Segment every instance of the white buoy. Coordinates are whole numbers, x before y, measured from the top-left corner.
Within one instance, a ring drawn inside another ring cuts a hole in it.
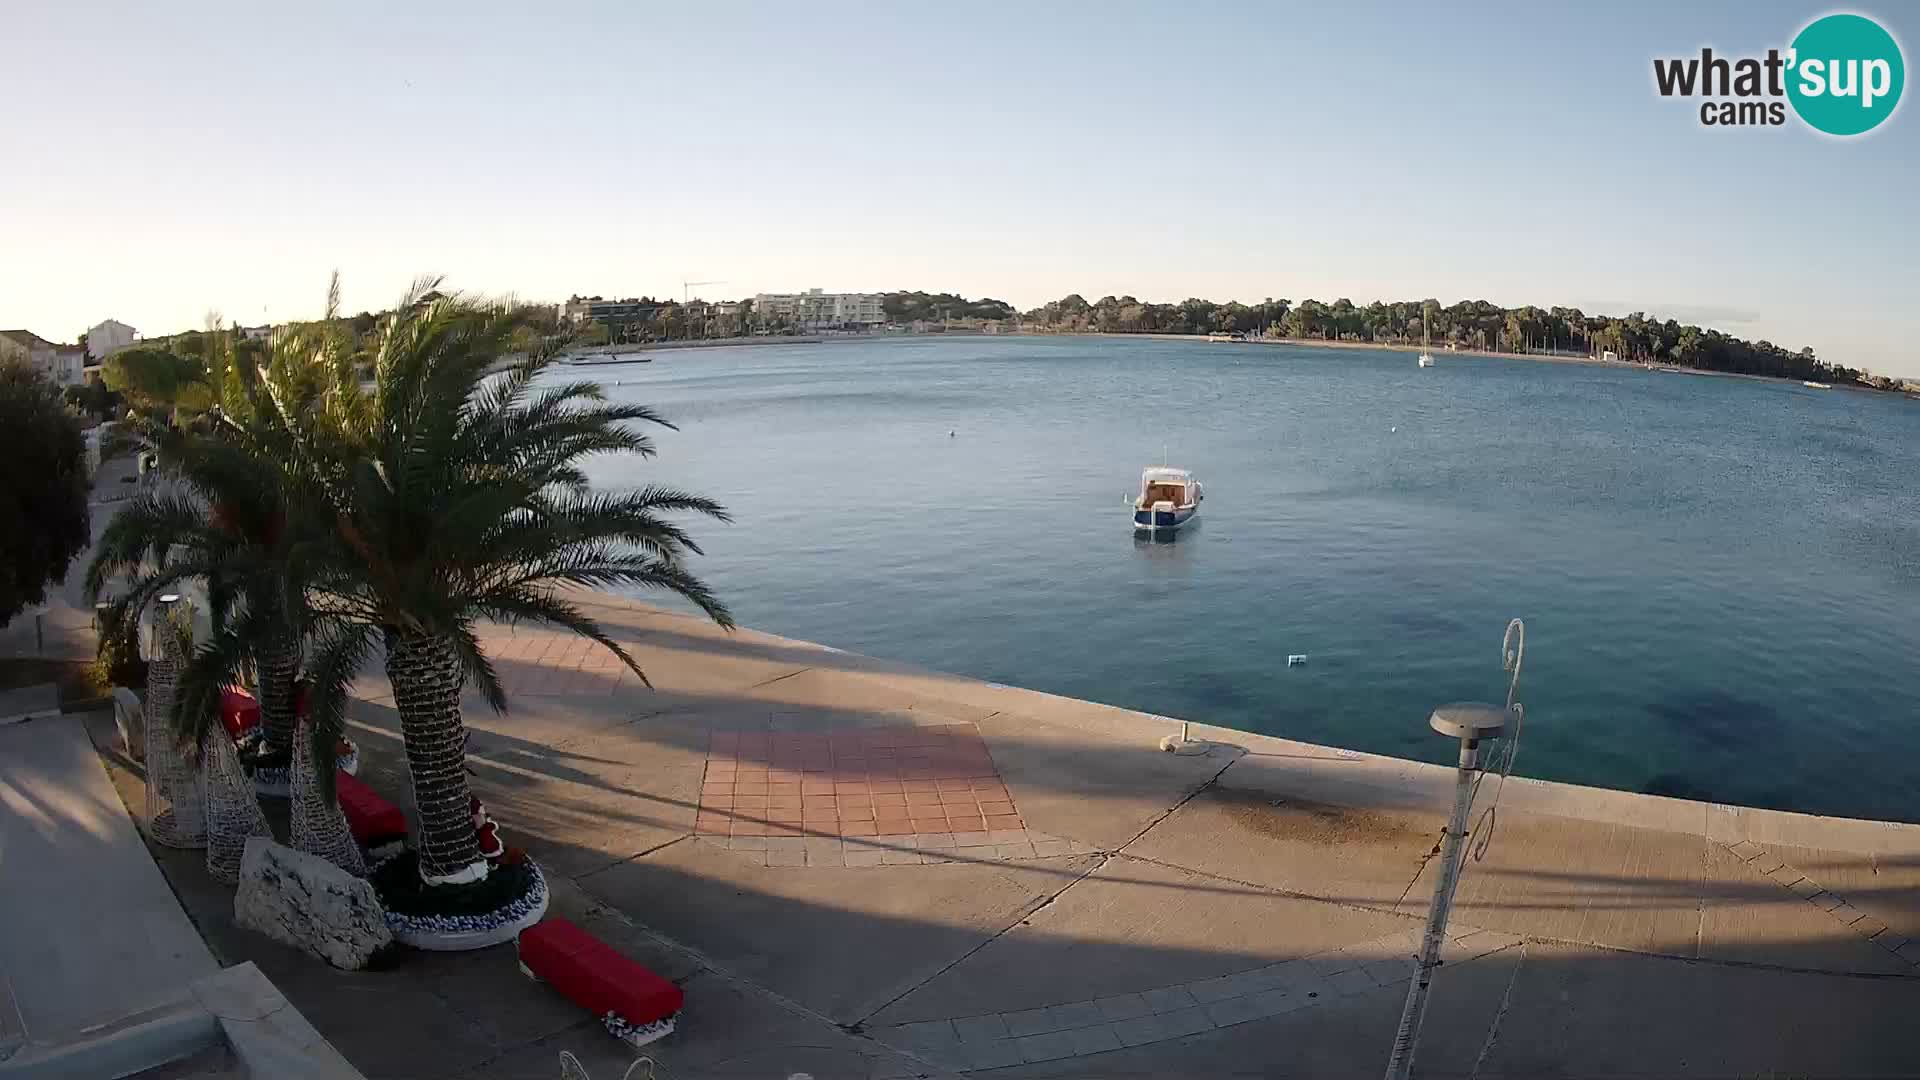
[[[955,437],[956,433],[954,430],[949,430],[949,437],[951,438]]]
[[[1390,433],[1397,433],[1397,426],[1390,428]]]

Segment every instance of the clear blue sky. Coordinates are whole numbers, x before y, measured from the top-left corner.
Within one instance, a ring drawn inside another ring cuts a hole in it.
[[[1920,375],[1911,294],[1920,279],[1920,116],[1910,102],[1873,136],[1842,143],[1800,128],[1703,129],[1694,106],[1654,95],[1651,57],[1778,47],[1826,7],[1804,4],[1209,5],[1024,3],[811,5],[169,4],[2,1],[7,49],[0,121],[0,323],[64,340],[110,315],[152,334],[197,326],[210,308],[248,323],[313,315],[336,267],[351,309],[383,307],[419,272],[444,272],[457,287],[557,300],[571,293],[680,295],[682,279],[725,279],[695,291],[711,298],[804,288],[949,290],[1033,305],[1069,292],[1179,298],[1471,298],[1680,317],[1892,373]],[[1863,7],[1901,38],[1913,63],[1920,8]]]

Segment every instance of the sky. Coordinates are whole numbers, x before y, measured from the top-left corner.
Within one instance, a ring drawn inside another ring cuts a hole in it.
[[[0,0],[6,90],[0,104],[0,324],[65,342],[109,316],[153,335],[201,326],[210,310],[246,324],[314,316],[337,269],[348,310],[384,308],[419,274],[441,274],[456,288],[555,302],[575,294],[682,296],[725,298],[765,291],[949,291],[1033,306],[1072,292],[1146,299],[1473,299],[1680,318],[1890,374],[1920,376],[1909,312],[1920,276],[1920,117],[1910,102],[1870,136],[1838,141],[1801,127],[1705,128],[1694,104],[1656,96],[1653,57],[1765,53],[1831,7],[1793,3],[1425,4],[922,3],[858,4],[152,3]],[[1915,58],[1920,6],[1848,7],[1879,19]]]

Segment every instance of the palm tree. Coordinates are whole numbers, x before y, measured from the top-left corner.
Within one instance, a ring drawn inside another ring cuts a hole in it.
[[[419,816],[418,872],[428,886],[478,881],[487,874],[470,817],[460,693],[470,678],[497,711],[508,703],[477,632],[481,621],[541,621],[598,641],[645,680],[633,658],[565,594],[568,588],[641,587],[662,589],[688,599],[724,627],[733,625],[726,609],[682,564],[698,547],[666,514],[686,511],[728,521],[719,503],[680,491],[650,485],[622,495],[591,492],[579,462],[596,453],[653,454],[652,442],[631,423],[670,425],[646,406],[609,403],[592,381],[535,387],[559,351],[552,342],[504,371],[497,370],[516,328],[509,308],[452,296],[420,302],[437,281],[421,281],[376,330],[370,344],[374,384],[364,389],[338,346],[317,349],[309,367],[322,375],[304,392],[277,400],[277,417],[292,445],[282,459],[292,487],[315,494],[333,520],[334,567],[342,576],[319,603],[331,620],[316,639],[311,662],[312,714],[323,737],[341,726],[348,683],[377,647],[383,647]]]
[[[151,422],[139,434],[178,483],[136,495],[112,520],[88,569],[86,587],[90,602],[115,578],[130,577],[129,589],[114,602],[113,618],[137,617],[153,599],[190,581],[205,582],[215,631],[182,674],[177,716],[156,718],[161,723],[176,723],[180,736],[197,740],[206,734],[217,711],[217,694],[250,667],[256,674],[262,714],[262,746],[253,766],[288,767],[303,643],[313,624],[307,599],[311,521],[291,509],[274,459],[273,428],[264,425],[262,371],[236,361],[227,334],[214,335],[208,379],[216,406],[192,429]]]

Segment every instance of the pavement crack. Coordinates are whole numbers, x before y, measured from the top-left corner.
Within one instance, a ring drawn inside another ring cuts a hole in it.
[[[1501,1024],[1512,1005],[1514,991],[1518,977],[1526,959],[1527,942],[1523,939],[1518,946],[1519,952],[1503,996],[1489,1025],[1486,1037],[1469,1073],[1469,1080],[1477,1080],[1483,1066],[1497,1040]]]
[[[757,690],[787,679],[792,678],[816,669],[811,666],[804,666],[792,671],[781,674],[757,683],[750,684],[746,690]]]
[[[1414,874],[1394,905],[1395,911],[1405,902],[1420,879],[1430,862],[1440,854],[1443,846],[1445,831],[1443,826],[1442,833],[1442,840],[1436,841],[1433,847],[1426,855],[1421,858]]]
[[[1215,783],[1240,757],[1235,754],[1205,781],[1151,820],[1114,852],[1093,852],[1094,860],[1084,871],[1016,916],[1008,925],[934,972],[873,1009],[849,1027],[862,1029],[876,1015],[953,969],[1050,906],[1069,890],[1099,871],[1131,845]]]
[[[1144,836],[1173,815],[1194,799],[1215,785],[1220,778],[1231,766],[1239,761],[1244,752],[1234,754],[1204,782],[1148,822],[1132,837],[1114,849],[1114,854],[1125,854],[1127,848],[1141,840]]]
[[[1696,904],[1696,924],[1694,934],[1693,953],[1695,957],[1704,956],[1704,929],[1707,910],[1707,884],[1711,877],[1714,840],[1703,835],[1701,881]]]
[[[646,858],[662,850],[692,838],[692,833],[682,833],[668,840],[625,857],[613,860],[606,864],[576,875],[573,880],[578,882],[624,864]]]
[[[1082,882],[1105,866],[1115,856],[1107,853],[1096,853],[1093,862],[1079,874],[1059,888],[1015,915],[1009,924],[980,942],[937,970],[872,1009],[849,1026],[863,1030],[873,1017],[937,979],[1022,925],[1050,906],[1069,890]]]

